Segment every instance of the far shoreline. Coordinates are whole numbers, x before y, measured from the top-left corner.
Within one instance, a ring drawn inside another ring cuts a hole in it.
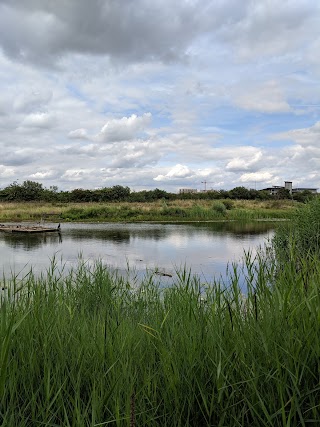
[[[1,202],[0,207],[0,222],[57,223],[87,222],[94,223],[111,223],[115,222],[124,223],[199,223],[245,221],[269,221],[278,222],[289,220],[303,204],[286,200],[259,201],[255,200],[228,200],[196,200],[160,201],[138,203],[132,202],[116,202],[104,203],[98,202],[76,203],[23,202]]]

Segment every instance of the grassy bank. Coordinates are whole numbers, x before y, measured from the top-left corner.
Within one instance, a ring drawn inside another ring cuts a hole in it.
[[[239,286],[239,269],[231,269],[228,287],[218,282],[207,285],[185,271],[180,271],[172,288],[160,289],[152,276],[136,287],[113,275],[99,262],[92,268],[82,264],[66,277],[54,273],[54,268],[38,279],[30,274],[20,283],[13,279],[3,284],[7,289],[2,292],[0,318],[0,423],[2,427],[23,426],[182,426],[292,426],[317,425],[319,420],[320,322],[320,263],[315,256],[297,271],[295,262],[290,260],[279,270],[271,253],[252,260],[248,254],[245,260],[246,296]]]
[[[126,202],[112,203],[81,203],[73,204],[69,203],[61,204],[37,203],[1,203],[0,208],[0,221],[38,221],[43,218],[47,221],[90,221],[94,222],[115,221],[128,221],[132,222],[139,221],[199,221],[222,220],[244,220],[289,218],[296,207],[300,206],[298,202],[286,201],[243,201],[239,200],[207,201],[194,201],[190,200],[166,201],[162,200],[150,203],[130,203]]]

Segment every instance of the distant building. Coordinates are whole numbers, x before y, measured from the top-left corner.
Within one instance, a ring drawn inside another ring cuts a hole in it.
[[[308,191],[314,194],[317,194],[317,188],[294,188],[292,191],[293,195],[295,193],[305,192],[303,191]]]
[[[278,190],[283,189],[288,190],[291,195],[297,193],[308,191],[314,194],[318,193],[317,192],[317,188],[301,188],[303,187],[297,188],[293,188],[292,186],[292,182],[290,181],[285,181],[284,186],[276,186],[268,187],[261,190],[269,192],[270,195],[275,195],[280,191]]]
[[[185,188],[183,188],[179,190],[179,194],[190,194],[197,193],[197,189]]]
[[[291,181],[285,181],[285,190],[288,190],[291,195],[292,195],[293,192],[292,183]]]

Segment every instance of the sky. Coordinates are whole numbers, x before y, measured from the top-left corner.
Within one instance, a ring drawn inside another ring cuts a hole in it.
[[[320,187],[320,4],[319,0],[115,0],[0,0],[0,188],[27,180],[40,182],[45,187],[58,186],[59,190],[92,189],[122,185],[136,191],[158,188],[173,192],[183,188],[226,190],[239,186],[259,189],[292,181],[294,187]]]

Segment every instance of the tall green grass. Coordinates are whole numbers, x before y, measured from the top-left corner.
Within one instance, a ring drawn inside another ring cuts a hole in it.
[[[125,279],[112,273],[98,261],[92,268],[84,263],[68,274],[59,274],[55,265],[38,279],[31,273],[21,281],[15,278],[5,281],[6,290],[2,292],[0,314],[0,426],[8,426],[181,426],[295,426],[318,425],[320,417],[320,339],[320,263],[316,257],[308,260],[314,264],[305,287],[305,275],[308,264],[297,273],[294,262],[287,262],[281,270],[277,269],[272,248],[268,252],[259,254],[255,258],[246,253],[243,266],[230,265],[227,284],[214,279],[211,284],[205,283],[185,269],[178,271],[170,288],[162,288],[152,275],[134,286]]]
[[[232,220],[242,220],[284,218],[290,218],[297,204],[280,201],[270,201],[262,202],[242,200],[227,200],[186,200],[168,201],[164,200],[155,202],[135,203],[122,202],[106,203],[62,203],[58,204],[37,202],[5,203],[0,204],[0,221],[38,221],[43,220],[47,222],[56,221],[88,221],[92,222],[147,221],[191,221]]]
[[[302,206],[294,212],[291,221],[279,228],[273,242],[277,255],[278,259],[299,258],[308,258],[309,256],[320,255],[320,198],[315,198],[307,204]]]
[[[191,207],[169,206],[165,205],[161,206],[148,207],[148,209],[125,205],[102,206],[84,207],[72,207],[66,210],[61,216],[62,220],[71,221],[128,221],[132,222],[137,221],[202,221],[227,220],[235,220],[248,221],[258,219],[272,219],[287,218],[291,216],[291,212],[285,210],[254,208],[255,209],[238,208],[234,209],[230,208],[230,204],[217,201],[208,207],[195,204]]]
[[[258,208],[254,210],[242,208],[238,208],[240,209],[235,209],[228,212],[228,218],[233,220],[244,221],[249,221],[263,219],[290,219],[294,213],[288,211],[273,209],[268,209]]]

